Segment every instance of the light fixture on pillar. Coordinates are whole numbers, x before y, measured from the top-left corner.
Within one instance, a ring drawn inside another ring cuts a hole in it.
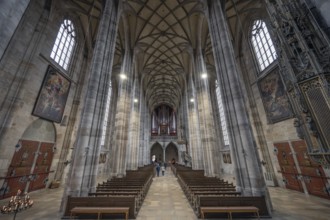
[[[122,73],[119,75],[120,78],[124,80],[128,78],[127,77],[126,74]]]
[[[204,79],[208,78],[207,77],[207,72],[206,74],[205,72],[201,74],[201,78]]]
[[[139,100],[135,98],[134,101],[134,103],[137,103],[138,101]]]
[[[194,103],[194,98],[191,98],[190,101],[192,103]]]

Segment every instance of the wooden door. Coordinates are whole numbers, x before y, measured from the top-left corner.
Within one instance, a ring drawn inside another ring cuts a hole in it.
[[[275,147],[278,160],[283,178],[283,180],[285,183],[286,188],[296,190],[302,192],[303,192],[303,188],[301,183],[299,179],[298,178],[298,172],[294,162],[293,156],[288,142],[284,142],[282,143],[278,143],[274,144],[274,148]]]
[[[300,140],[302,141],[293,141],[292,144],[294,150],[296,154],[297,159],[301,172],[302,177],[304,182],[305,182],[308,192],[309,193],[318,196],[326,198],[330,198],[329,193],[326,186],[327,180],[323,168],[318,164],[312,160],[308,154],[307,146],[305,142],[306,141]]]
[[[29,183],[28,192],[39,189],[45,188],[50,170],[51,165],[53,157],[53,149],[54,143],[44,143],[36,141],[26,140],[20,140],[18,145],[17,145],[8,170],[7,175],[4,182],[0,196],[4,198],[10,197],[16,195],[18,190],[24,191]]]
[[[34,169],[32,173],[33,177],[33,181],[31,181],[29,187],[29,191],[33,191],[39,189],[45,188],[46,185],[48,181],[48,174],[49,174],[52,161],[53,157],[54,151],[53,149],[54,145],[53,143],[41,143],[37,157],[36,163]]]

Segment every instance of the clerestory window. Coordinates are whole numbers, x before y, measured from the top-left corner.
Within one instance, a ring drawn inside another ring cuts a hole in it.
[[[76,44],[76,36],[75,29],[71,20],[65,19],[61,25],[55,42],[50,56],[53,60],[57,63],[65,70],[67,70],[73,53],[74,48]]]
[[[219,109],[220,117],[221,124],[223,137],[224,143],[225,145],[229,145],[229,136],[228,134],[226,120],[223,106],[223,102],[220,89],[218,82],[217,80],[216,82],[216,92],[218,105]]]
[[[110,81],[109,89],[106,97],[106,105],[104,116],[103,126],[101,138],[101,146],[103,146],[105,145],[106,133],[107,131],[110,111],[110,104],[112,92],[112,88],[111,83]]]
[[[277,59],[277,54],[271,38],[266,25],[264,21],[260,20],[256,20],[253,24],[252,31],[252,39],[251,39],[255,54],[259,65],[260,71],[262,71],[266,68]]]

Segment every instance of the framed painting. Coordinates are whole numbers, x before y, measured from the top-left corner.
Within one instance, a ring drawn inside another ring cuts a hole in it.
[[[285,90],[284,85],[279,74],[277,70],[274,70],[267,75],[258,82],[258,84],[262,100],[268,120],[269,122],[274,123],[287,119],[292,117],[292,111],[290,103]]]
[[[61,122],[65,107],[71,84],[70,80],[63,75],[61,73],[51,66],[48,67],[48,68],[41,87],[39,92],[38,97],[33,110],[33,115],[52,121],[59,123]]]

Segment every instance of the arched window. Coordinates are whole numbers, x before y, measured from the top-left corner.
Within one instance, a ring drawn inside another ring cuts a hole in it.
[[[267,28],[265,22],[261,20],[257,20],[253,22],[252,33],[252,43],[256,56],[260,69],[260,71],[262,71],[272,63],[276,60],[277,56],[273,43]]]
[[[106,98],[106,105],[104,118],[103,125],[102,133],[101,138],[101,146],[104,146],[105,144],[106,134],[108,126],[109,117],[110,111],[110,104],[112,92],[112,86],[110,81],[109,89]]]
[[[229,145],[229,136],[228,134],[226,120],[224,111],[222,98],[220,88],[217,80],[216,82],[216,92],[218,105],[219,109],[220,117],[221,124],[223,137],[224,143],[225,145]]]
[[[52,50],[50,57],[57,63],[65,70],[67,70],[73,50],[76,44],[76,35],[75,30],[73,24],[70,20],[65,19],[61,25],[61,26],[57,35],[57,37]]]

